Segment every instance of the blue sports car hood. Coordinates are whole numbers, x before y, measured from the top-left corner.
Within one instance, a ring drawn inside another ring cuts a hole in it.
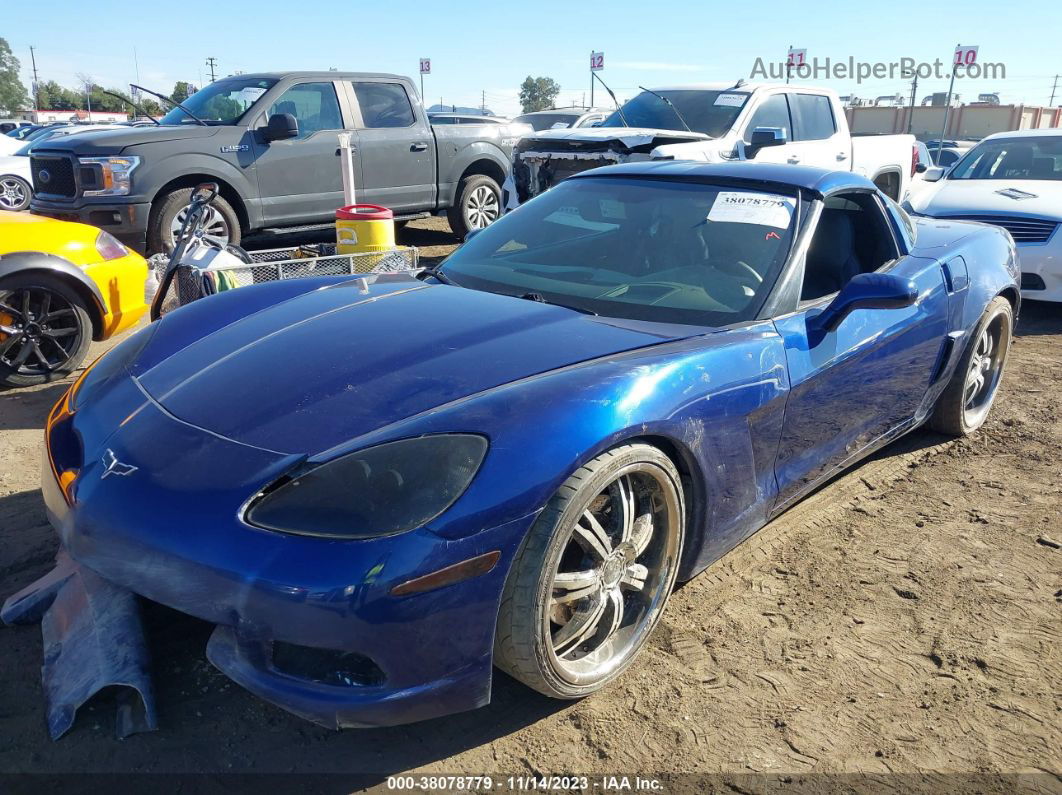
[[[279,452],[315,454],[390,423],[509,382],[580,362],[676,338],[672,334],[639,328],[634,324],[586,315],[560,307],[463,288],[393,280],[370,284],[361,279],[307,292],[222,323],[216,313],[207,313],[211,302],[230,295],[229,306],[244,289],[195,304],[167,318],[131,370],[147,393],[178,419],[236,441]],[[167,324],[185,326],[193,311],[204,320],[199,336],[184,345],[184,335],[167,334]],[[256,288],[246,288],[246,299]]]

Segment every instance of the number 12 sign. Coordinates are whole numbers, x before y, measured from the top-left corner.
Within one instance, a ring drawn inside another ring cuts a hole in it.
[[[955,49],[953,64],[955,66],[969,66],[976,63],[978,50],[978,46],[964,46],[960,45]]]
[[[604,52],[592,52],[590,59],[590,70],[595,71],[602,70],[604,67]]]

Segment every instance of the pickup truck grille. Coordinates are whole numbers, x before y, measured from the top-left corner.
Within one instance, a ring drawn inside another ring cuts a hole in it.
[[[999,226],[1010,232],[1016,243],[1045,243],[1051,237],[1058,225],[1056,221],[1045,219],[1005,216],[975,215],[963,215],[959,216],[948,216],[948,219],[974,221]]]
[[[33,155],[31,159],[31,171],[35,194],[43,196],[52,196],[66,198],[72,198],[76,196],[77,190],[74,165],[71,159],[66,156],[39,156]]]

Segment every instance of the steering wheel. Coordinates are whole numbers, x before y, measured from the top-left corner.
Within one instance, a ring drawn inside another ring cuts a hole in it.
[[[719,270],[728,275],[732,276],[741,283],[742,287],[752,291],[747,294],[752,296],[763,283],[763,279],[762,275],[746,262],[738,260],[730,262],[724,262],[717,266]]]

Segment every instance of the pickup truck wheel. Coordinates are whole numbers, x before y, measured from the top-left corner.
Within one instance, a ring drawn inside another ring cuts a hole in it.
[[[462,180],[458,187],[456,204],[447,213],[451,229],[456,236],[462,239],[472,230],[484,228],[499,218],[501,213],[501,189],[493,179],[484,175],[472,175]]]
[[[189,205],[192,189],[186,188],[171,192],[158,199],[152,209],[148,229],[148,254],[172,252],[175,242]],[[242,231],[238,217],[234,209],[220,194],[214,199],[207,211],[204,239],[223,247],[230,244],[239,245]]]
[[[8,175],[0,178],[0,210],[13,211],[25,210],[29,206],[32,196],[32,190],[28,183],[20,177],[12,175]]]
[[[29,386],[58,380],[72,373],[84,359],[92,339],[92,322],[84,301],[75,290],[60,278],[48,274],[17,274],[0,281],[0,386]]]

